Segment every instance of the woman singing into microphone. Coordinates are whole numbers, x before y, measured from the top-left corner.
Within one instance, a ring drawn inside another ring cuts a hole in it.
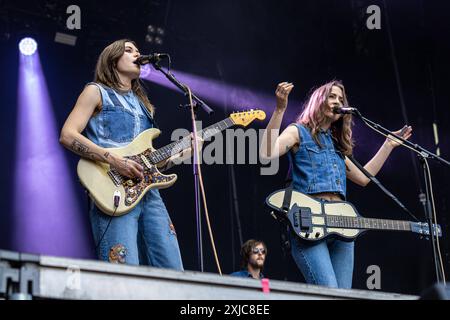
[[[290,83],[284,82],[279,84],[276,90],[277,105],[264,134],[261,146],[261,157],[273,159],[288,153],[292,166],[293,189],[295,190],[326,201],[340,201],[346,199],[346,178],[361,186],[366,186],[370,181],[348,158],[353,152],[354,144],[352,138],[352,114],[340,114],[332,111],[348,106],[344,85],[338,81],[332,81],[321,86],[314,91],[309,98],[295,124],[289,126],[279,135],[281,123],[288,104],[288,97],[294,86]],[[291,233],[291,253],[297,265],[301,271],[307,283],[338,288],[351,288],[352,282],[354,255],[354,242],[348,242],[330,238],[312,243],[303,241]],[[378,173],[392,151],[400,143],[387,138],[376,154],[364,167],[368,172],[374,176]],[[412,135],[412,127],[406,127],[393,133],[407,139]]]
[[[86,85],[64,125],[61,132],[60,142],[71,151],[85,158],[106,163],[117,170],[121,175],[134,179],[142,179],[144,168],[138,163],[107,150],[106,148],[120,147],[128,144],[142,132],[154,126],[154,108],[147,97],[139,81],[140,67],[137,63],[140,54],[134,42],[126,39],[116,41],[105,48],[98,58],[94,81]],[[142,264],[179,270],[183,270],[183,266],[175,229],[159,193],[158,189],[151,189],[133,210],[122,216],[110,217],[101,212],[92,200],[90,210],[90,220],[99,259],[113,263]],[[181,154],[174,155],[167,162],[159,164],[166,168],[172,165],[175,158],[180,162],[191,155],[190,148]]]

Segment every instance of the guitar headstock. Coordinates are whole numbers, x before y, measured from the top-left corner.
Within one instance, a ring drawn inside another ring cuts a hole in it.
[[[430,236],[429,225],[428,223],[422,223],[418,222],[420,223],[411,223],[411,231],[415,233],[417,233],[424,236]],[[435,236],[437,232],[438,237],[441,237],[442,235],[442,231],[440,225],[436,224],[438,225],[433,225],[432,230],[435,234]]]
[[[251,109],[251,110],[233,113],[229,116],[235,125],[240,125],[245,127],[247,126],[256,119],[261,120],[261,121],[265,119],[266,115],[264,111],[257,109]]]

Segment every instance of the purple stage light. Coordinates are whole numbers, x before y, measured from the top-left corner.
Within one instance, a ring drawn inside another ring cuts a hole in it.
[[[13,250],[23,252],[79,258],[92,258],[92,251],[89,241],[91,232],[82,224],[85,214],[80,210],[74,189],[75,174],[71,174],[68,168],[63,149],[59,143],[59,129],[56,125],[45,79],[41,67],[39,53],[29,56],[21,54],[20,60],[18,96],[17,142],[15,168],[13,234]]]
[[[19,42],[19,48],[20,52],[24,55],[29,56],[33,55],[37,50],[37,43],[33,38],[27,37],[26,37]]]
[[[149,77],[151,72],[151,68],[149,64],[145,64],[147,65],[142,65],[140,68],[141,72],[140,70],[140,78],[145,79]]]
[[[264,110],[268,115],[268,121],[275,107],[276,102],[275,93],[269,94],[255,91],[248,88],[228,84],[221,81],[190,74],[180,71],[172,71],[176,78],[190,87],[193,93],[206,102],[209,103],[223,107],[227,107],[232,110],[239,110],[252,108]],[[178,91],[180,90],[170,82],[163,74],[151,67],[149,67],[151,71],[146,76],[141,72],[141,78],[165,87]],[[301,102],[290,99],[288,111],[284,119],[285,122],[293,122],[301,110]]]

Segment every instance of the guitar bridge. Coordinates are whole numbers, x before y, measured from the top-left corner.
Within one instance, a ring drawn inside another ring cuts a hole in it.
[[[116,187],[120,186],[123,182],[123,178],[116,172],[112,169],[107,172],[108,175],[111,179]]]
[[[147,157],[143,154],[141,154],[140,157],[143,162],[144,163],[146,167],[150,169],[151,168],[151,164]]]

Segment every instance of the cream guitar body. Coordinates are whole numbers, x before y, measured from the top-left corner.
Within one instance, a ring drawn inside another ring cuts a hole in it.
[[[426,236],[430,236],[430,229],[427,223],[419,223],[407,221],[382,219],[364,218],[360,216],[355,208],[351,203],[343,201],[333,201],[331,202],[315,199],[305,194],[293,190],[288,213],[282,211],[285,190],[280,190],[271,194],[266,200],[266,204],[273,210],[272,213],[276,218],[287,223],[295,234],[303,240],[312,241],[316,241],[321,240],[330,236],[337,237],[343,240],[351,241],[364,232],[368,230],[376,230],[407,231],[417,233]],[[441,229],[439,225],[433,225],[434,234],[441,236]]]
[[[124,157],[128,157],[144,166],[144,178],[140,181],[129,179],[122,177],[106,163],[82,159],[78,162],[77,173],[82,184],[88,191],[98,208],[107,214],[114,214],[114,216],[120,216],[133,209],[150,188],[167,188],[171,186],[176,182],[177,178],[176,174],[165,175],[159,172],[155,165],[149,161],[149,155],[156,150],[153,147],[153,139],[157,138],[160,134],[160,130],[152,128],[145,131],[140,134],[128,145],[121,148],[108,148],[108,151]],[[114,197],[118,197],[118,206],[115,207]]]
[[[144,179],[140,180],[127,178],[119,174],[116,170],[105,163],[82,159],[78,163],[77,172],[81,183],[88,191],[90,196],[101,211],[108,215],[119,216],[126,214],[133,209],[150,189],[157,188],[167,188],[173,185],[177,179],[177,175],[173,174],[165,175],[158,170],[157,165],[178,153],[191,147],[191,135],[158,149],[153,148],[153,140],[160,135],[160,130],[152,128],[142,132],[131,143],[123,147],[106,149],[110,152],[130,159],[140,164],[144,169]],[[266,116],[263,110],[250,110],[231,114],[230,117],[198,132],[199,136],[205,140],[228,128],[236,125],[245,127],[255,120],[264,120]]]

